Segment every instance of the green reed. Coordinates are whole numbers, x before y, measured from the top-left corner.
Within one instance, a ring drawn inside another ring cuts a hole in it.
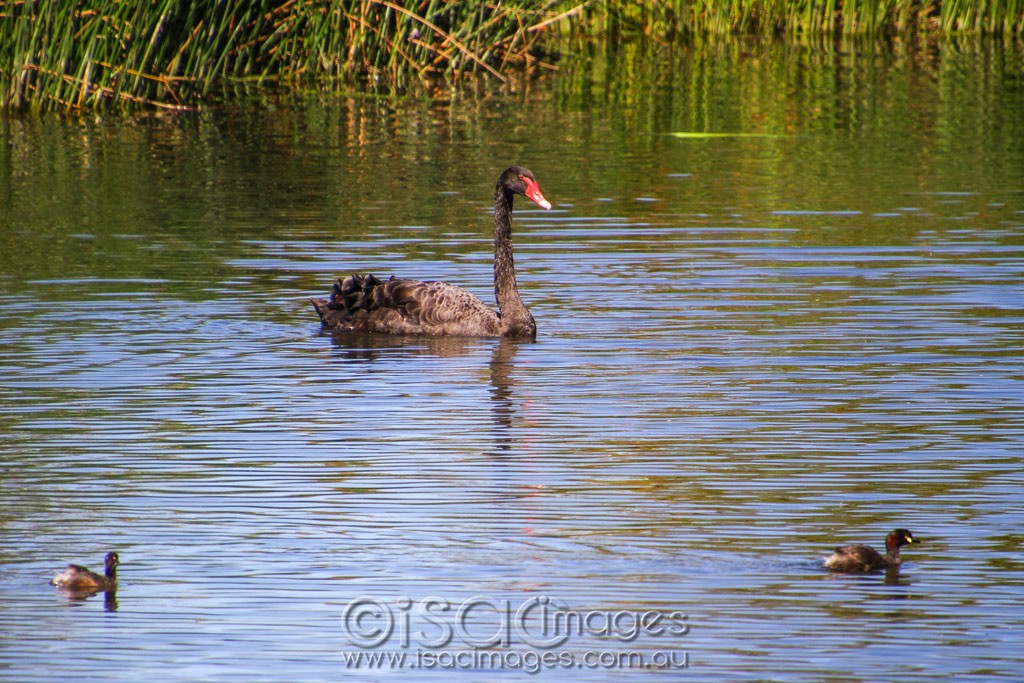
[[[275,82],[382,86],[393,91],[476,73],[503,83],[511,73],[551,68],[549,55],[568,35],[610,39],[627,34],[642,34],[663,42],[677,35],[731,35],[782,36],[875,35],[910,31],[1020,34],[1024,28],[1024,0],[542,0],[488,0],[481,2],[442,0],[253,0],[249,2],[154,0],[139,1],[113,0],[0,0],[0,107],[74,110],[136,104],[181,109],[214,99],[233,84]]]
[[[142,102],[161,107],[184,107],[211,96],[218,84],[235,79],[276,80],[326,77],[404,87],[415,81],[481,71],[503,81],[502,67],[510,63],[520,65],[535,61],[531,53],[540,34],[530,28],[551,15],[550,3],[455,3],[444,0],[405,2],[383,0],[267,0],[252,2],[153,0],[146,2],[99,0],[72,3],[59,0],[0,0],[0,106],[17,107],[34,106],[72,109],[116,103]]]

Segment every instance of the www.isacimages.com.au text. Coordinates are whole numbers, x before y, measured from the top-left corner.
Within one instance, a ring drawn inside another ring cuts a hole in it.
[[[489,670],[518,670],[533,674],[546,669],[684,669],[689,667],[688,653],[684,651],[654,651],[646,652],[613,650],[559,651],[509,650],[417,650],[411,652],[403,651],[346,652],[342,655],[347,669],[388,669]]]

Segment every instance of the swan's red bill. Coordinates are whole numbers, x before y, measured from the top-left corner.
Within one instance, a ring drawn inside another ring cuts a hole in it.
[[[524,177],[522,178],[526,185],[525,196],[541,207],[548,210],[551,209],[551,205],[542,194],[536,182],[530,178]]]

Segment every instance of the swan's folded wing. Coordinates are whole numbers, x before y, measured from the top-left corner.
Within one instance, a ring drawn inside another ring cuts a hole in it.
[[[389,291],[389,298],[393,305],[412,321],[425,328],[443,328],[445,334],[479,334],[481,325],[494,328],[489,333],[497,333],[499,326],[498,315],[478,298],[464,289],[442,282],[423,282],[406,280],[385,283],[384,289]],[[461,329],[471,324],[473,328]]]
[[[313,302],[325,323],[334,327],[395,333],[443,335],[500,335],[500,321],[498,315],[470,292],[443,282],[427,282],[392,277],[385,282],[369,274],[353,274],[337,282],[334,286],[328,308],[334,310],[333,314],[323,311],[323,303]]]

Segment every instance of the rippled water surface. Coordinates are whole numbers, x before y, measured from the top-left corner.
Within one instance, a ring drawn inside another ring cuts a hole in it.
[[[1021,78],[992,50],[929,54],[681,53],[650,60],[629,54],[574,79],[564,74],[491,99],[417,102],[354,97],[130,120],[4,118],[0,170],[0,564],[0,677],[6,680],[327,681],[349,676],[352,653],[405,653],[405,666],[360,669],[363,680],[527,677],[535,655],[554,656],[547,675],[598,681],[653,675],[666,680],[1016,680],[1023,666],[1024,382],[1024,120],[1020,119]],[[489,211],[494,178],[513,161],[532,167],[554,210],[515,205],[518,284],[541,329],[536,342],[322,335],[306,296],[324,294],[335,276],[360,271],[451,281],[491,301]],[[819,561],[841,541],[876,545],[897,525],[918,536],[899,575],[834,576]],[[122,557],[117,595],[71,598],[46,584],[69,561],[98,569],[110,549]],[[545,606],[592,617],[555,646],[537,646]],[[612,659],[625,652],[686,669],[647,669]],[[759,137],[689,137],[695,132],[766,134]],[[503,657],[500,668],[469,658],[484,652]],[[636,633],[643,614],[661,621]]]

